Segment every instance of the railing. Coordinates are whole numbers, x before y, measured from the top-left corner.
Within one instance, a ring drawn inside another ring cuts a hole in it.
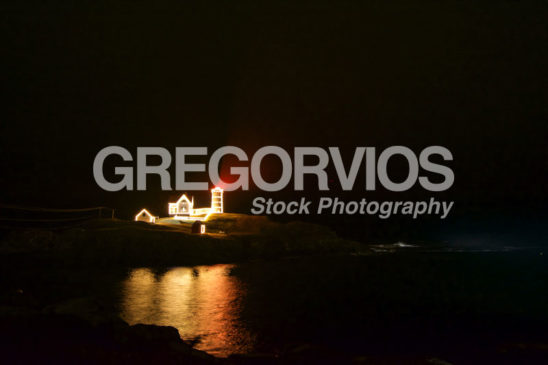
[[[9,227],[20,226],[30,226],[35,227],[52,226],[56,227],[60,225],[68,226],[78,224],[91,219],[104,218],[109,218],[113,220],[115,209],[107,207],[98,207],[71,209],[45,208],[41,207],[32,207],[4,204],[0,204],[0,225]]]

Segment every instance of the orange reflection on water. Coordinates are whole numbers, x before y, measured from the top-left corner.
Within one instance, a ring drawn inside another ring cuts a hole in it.
[[[241,283],[229,273],[233,265],[215,265],[191,268],[185,267],[173,268],[162,274],[156,274],[148,268],[133,269],[123,284],[123,293],[121,315],[124,320],[131,324],[139,323],[172,326],[178,329],[180,336],[186,340],[199,339],[196,348],[218,356],[227,356],[231,354],[248,352],[253,346],[253,339],[241,322],[238,315],[240,309],[241,297],[244,293]]]

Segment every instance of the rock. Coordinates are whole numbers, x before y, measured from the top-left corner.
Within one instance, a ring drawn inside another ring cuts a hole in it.
[[[10,319],[27,318],[32,316],[36,316],[40,314],[40,312],[34,309],[25,307],[17,306],[0,306],[0,319]]]
[[[238,365],[265,364],[280,364],[280,359],[273,354],[254,353],[250,354],[238,354],[230,355],[226,361],[230,364]]]
[[[178,330],[170,326],[161,326],[141,324],[136,324],[128,328],[125,332],[127,336],[127,343],[135,348],[144,348],[153,349],[158,352],[171,353],[176,357],[183,359],[191,359],[195,362],[209,364],[217,361],[214,356],[210,355],[205,352],[194,349],[180,338]]]
[[[177,329],[173,327],[167,326],[162,326],[139,324],[135,324],[137,325],[130,326],[130,332],[136,340],[141,340],[149,342],[159,342],[163,343],[176,342],[182,342]]]
[[[118,317],[105,309],[100,303],[93,299],[89,298],[75,298],[44,308],[43,313],[46,314],[51,314],[73,316],[84,320],[95,326],[100,325],[114,325],[127,326],[127,324]]]
[[[427,361],[428,364],[437,365],[452,365],[451,363],[441,359],[437,358],[429,358]]]
[[[3,305],[12,306],[26,307],[31,308],[36,308],[38,305],[38,303],[34,296],[28,291],[21,288],[12,290],[8,290],[4,292],[0,295],[0,301]]]
[[[283,363],[295,364],[296,363],[333,364],[349,364],[353,361],[351,357],[334,349],[322,346],[304,343],[288,347],[284,352],[282,357]]]

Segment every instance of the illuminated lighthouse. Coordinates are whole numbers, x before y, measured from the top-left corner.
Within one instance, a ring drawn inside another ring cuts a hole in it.
[[[223,189],[217,187],[213,189],[212,188],[211,193],[212,193],[211,200],[211,213],[223,213]]]
[[[186,194],[182,194],[176,202],[168,203],[168,212],[172,219],[184,221],[207,221],[207,220],[211,214],[219,214],[224,212],[223,195],[223,189],[218,187],[211,190],[211,203],[210,207],[202,208],[195,208],[193,198],[190,199]],[[142,220],[149,221],[153,223],[160,218],[152,216],[147,210],[143,210],[136,216],[135,220]]]

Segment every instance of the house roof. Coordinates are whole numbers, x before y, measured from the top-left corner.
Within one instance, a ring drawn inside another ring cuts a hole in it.
[[[182,194],[180,198],[177,200],[176,204],[179,204],[184,198],[189,204],[193,205],[193,204],[186,195],[187,194]]]
[[[134,217],[136,218],[140,216],[141,215],[143,214],[141,213],[146,213],[149,217],[154,218],[154,216],[149,212],[145,209],[143,209]]]

